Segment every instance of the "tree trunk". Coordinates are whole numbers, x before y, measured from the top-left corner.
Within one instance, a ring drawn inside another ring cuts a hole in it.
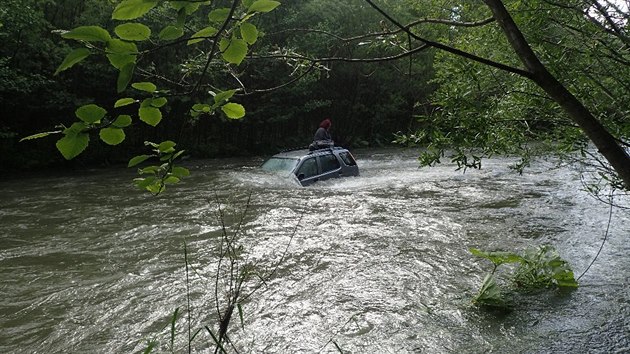
[[[492,12],[495,19],[506,36],[511,45],[529,73],[528,77],[544,90],[550,97],[562,107],[569,116],[582,130],[619,175],[627,189],[630,190],[630,155],[619,145],[615,139],[580,101],[550,73],[540,61],[531,48],[516,24],[506,9],[501,0],[483,0]]]

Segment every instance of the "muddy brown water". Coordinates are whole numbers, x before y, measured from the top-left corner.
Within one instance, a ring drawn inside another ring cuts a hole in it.
[[[607,240],[597,261],[580,281],[579,289],[566,293],[551,291],[519,297],[513,312],[501,315],[477,309],[469,303],[491,265],[469,254],[469,247],[520,251],[530,245],[552,244],[580,275],[600,248],[608,222],[609,208],[583,191],[578,168],[557,166],[553,160],[539,159],[521,177],[509,170],[510,158],[485,159],[482,170],[455,171],[453,164],[418,169],[416,151],[379,149],[355,151],[362,176],[325,181],[303,189],[292,180],[259,172],[260,158],[186,161],[193,175],[158,198],[136,191],[130,183],[134,171],[123,169],[92,170],[63,176],[29,177],[1,181],[0,206],[0,353],[125,353],[142,351],[152,338],[158,341],[155,352],[170,352],[170,318],[177,307],[181,315],[176,324],[174,352],[187,352],[188,323],[193,331],[206,325],[216,330],[215,278],[221,227],[216,217],[218,197],[229,232],[233,231],[251,194],[251,199],[238,241],[244,248],[242,263],[249,262],[262,272],[271,269],[285,255],[273,276],[242,304],[243,324],[235,313],[229,335],[239,353],[339,353],[438,353],[612,353],[630,352],[630,211],[614,209]],[[192,352],[213,353],[210,337],[205,329],[193,339]],[[186,283],[184,241],[190,267]],[[244,289],[250,292],[258,283],[253,279]],[[227,284],[221,280],[219,295]],[[190,319],[186,309],[190,299]]]

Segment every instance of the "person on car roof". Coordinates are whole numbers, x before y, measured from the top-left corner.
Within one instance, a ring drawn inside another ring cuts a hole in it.
[[[329,148],[334,146],[334,143],[329,132],[329,130],[332,124],[329,118],[325,118],[320,124],[314,136],[313,142],[309,146],[309,150],[313,150],[325,148]]]

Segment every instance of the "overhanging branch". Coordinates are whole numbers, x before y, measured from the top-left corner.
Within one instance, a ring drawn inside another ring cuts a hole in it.
[[[408,28],[397,21],[379,7],[371,0],[365,0],[368,4],[397,27],[415,39],[422,42],[426,45],[432,47],[469,59],[495,68],[532,79],[532,74],[528,71],[500,63],[484,58],[475,55],[449,46],[420,37],[414,33]]]
[[[310,72],[311,72],[317,63],[316,62],[312,62],[310,66],[302,73],[296,77],[289,81],[277,86],[265,89],[258,89],[250,90],[249,92],[245,92],[242,94],[237,94],[240,96],[247,96],[259,93],[266,93],[274,91],[290,85],[296,82],[305,76]]]
[[[304,32],[321,34],[332,37],[343,42],[351,42],[368,38],[390,36],[398,34],[402,32],[406,32],[405,29],[411,30],[410,29],[418,25],[428,23],[441,24],[458,27],[468,27],[466,28],[482,26],[490,23],[494,21],[494,18],[489,18],[484,20],[472,22],[462,22],[437,19],[429,19],[425,18],[414,21],[402,27],[397,27],[397,30],[370,33],[352,37],[345,38],[333,33],[327,31],[316,29],[300,28],[288,29],[270,33],[269,35],[279,34],[287,32]]]
[[[199,79],[193,89],[188,93],[191,95],[195,93],[201,85],[204,77],[209,69],[209,66],[217,51],[218,45],[218,41],[214,39],[210,53],[206,61],[204,68],[201,73]],[[233,15],[235,12],[239,2],[239,0],[233,0],[230,10],[229,14],[216,34],[217,38],[227,29],[229,23],[232,19]]]
[[[279,55],[257,56],[251,56],[247,59],[293,59],[309,61],[313,63],[334,62],[368,63],[390,61],[400,59],[414,54],[430,48],[430,45],[423,44],[423,45],[408,51],[395,55],[385,57],[371,58],[351,58],[339,57],[317,58],[308,58],[310,57],[295,54],[293,55]]]

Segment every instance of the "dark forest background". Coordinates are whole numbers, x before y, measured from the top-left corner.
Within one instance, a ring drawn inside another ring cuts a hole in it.
[[[200,92],[241,88],[231,100],[243,105],[248,112],[243,119],[230,119],[221,114],[191,117],[190,108],[201,96],[173,95],[162,109],[163,120],[154,128],[135,119],[122,144],[111,147],[92,135],[89,148],[74,159],[67,162],[55,147],[58,135],[20,142],[21,138],[35,133],[57,130],[76,121],[75,109],[88,103],[110,108],[122,96],[116,92],[117,70],[102,56],[93,55],[67,70],[53,75],[67,54],[82,44],[61,37],[62,32],[81,26],[97,25],[112,33],[120,21],[112,20],[112,12],[120,0],[3,0],[0,8],[0,162],[5,169],[25,169],[52,166],[92,165],[124,163],[145,149],[143,142],[173,140],[192,157],[265,155],[289,148],[308,146],[320,121],[329,117],[333,122],[331,133],[337,144],[352,148],[398,144],[426,146],[429,153],[419,161],[427,165],[438,161],[445,148],[455,148],[455,160],[474,167],[476,157],[502,153],[522,155],[521,168],[527,164],[533,140],[545,152],[585,151],[589,143],[584,134],[547,94],[525,77],[431,48],[416,50],[422,46],[395,27],[363,0],[287,0],[272,11],[250,20],[259,30],[259,40],[249,48],[248,57],[238,65],[228,65],[220,60],[212,61]],[[627,34],[628,11],[587,0],[570,0],[566,4],[539,0],[503,2],[548,70],[589,109],[623,147],[630,136],[628,93],[630,89],[630,40]],[[424,38],[515,68],[523,66],[492,19],[488,8],[473,0],[436,0],[428,2],[408,0],[382,0],[377,3],[399,22],[407,25]],[[161,49],[142,53],[142,66],[135,69],[134,81],[151,81],[174,92],[197,79],[208,55],[209,45],[163,45],[155,36],[174,16],[169,2],[161,2],[140,20],[155,33],[149,41],[139,44],[141,50],[160,45]],[[185,19],[185,37],[208,25],[207,11],[231,5],[232,1],[216,0]]]
[[[120,146],[109,146],[93,138],[89,149],[75,160],[67,163],[54,147],[55,137],[19,142],[20,138],[42,131],[50,131],[60,123],[69,125],[75,120],[74,111],[80,105],[92,103],[111,107],[117,98],[115,86],[117,72],[105,60],[91,60],[88,65],[78,65],[54,77],[53,73],[73,45],[54,31],[96,24],[106,28],[115,26],[110,18],[114,4],[99,0],[26,1],[8,0],[2,13],[0,64],[1,119],[0,124],[1,164],[9,168],[24,168],[71,163],[92,164],[125,162],[142,148],[144,140],[159,141],[173,139],[193,157],[207,157],[270,154],[282,149],[308,145],[320,121],[327,117],[333,121],[332,134],[338,144],[350,147],[390,145],[396,132],[408,131],[414,124],[413,116],[426,108],[416,103],[426,102],[433,89],[431,83],[433,54],[428,52],[398,61],[384,61],[372,63],[352,63],[337,61],[323,63],[296,82],[267,92],[255,92],[283,85],[304,71],[311,63],[272,59],[253,59],[239,66],[240,79],[254,92],[247,94],[240,93],[234,100],[246,106],[247,116],[240,120],[231,120],[221,116],[205,117],[192,122],[188,113],[191,102],[185,97],[171,98],[160,125],[154,128],[138,122],[127,132],[127,138]],[[339,36],[349,37],[379,30],[380,17],[374,11],[348,3],[333,8],[325,1],[285,1],[282,6],[260,20],[257,27],[264,28],[265,35],[257,46],[276,46],[320,58],[365,55],[377,50],[381,40],[366,43],[359,54],[339,45],[339,40],[323,33],[311,33],[308,29],[324,29]],[[197,48],[180,47],[162,51],[152,59],[152,64],[168,71],[177,71],[183,66],[197,63],[180,61]],[[149,14],[146,20],[158,22],[159,14]],[[218,74],[213,80],[219,82],[227,80]]]

